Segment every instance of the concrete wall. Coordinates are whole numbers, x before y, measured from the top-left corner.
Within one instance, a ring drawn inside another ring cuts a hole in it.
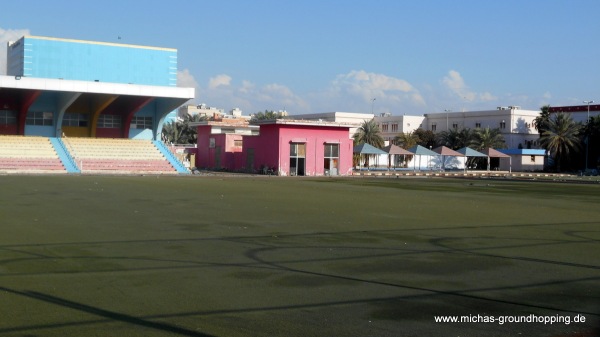
[[[126,83],[163,86],[177,86],[177,49],[99,42],[34,36],[25,36],[8,47],[8,75],[44,78],[122,83]],[[25,59],[27,60],[27,67],[22,66]]]
[[[275,125],[280,128],[279,137],[279,163],[278,170],[280,175],[290,175],[290,143],[306,143],[305,166],[305,174],[308,176],[321,176],[325,174],[324,163],[324,156],[325,144],[339,144],[339,160],[338,165],[339,175],[347,175],[351,173],[352,167],[352,141],[347,136],[347,129],[343,128],[329,127],[322,127]]]

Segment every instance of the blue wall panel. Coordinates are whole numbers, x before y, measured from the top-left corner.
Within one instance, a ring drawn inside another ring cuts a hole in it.
[[[41,37],[24,37],[20,45],[11,53],[10,57],[24,57],[23,75],[31,77],[52,78],[59,78],[73,80],[93,81],[165,86],[176,86],[177,70],[177,50],[171,49],[85,41],[46,38]],[[22,54],[16,49],[23,48]]]

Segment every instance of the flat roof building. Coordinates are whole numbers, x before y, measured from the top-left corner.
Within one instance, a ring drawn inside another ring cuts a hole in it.
[[[326,121],[280,119],[256,121],[254,125],[240,119],[220,122],[207,121],[189,124],[198,128],[198,138],[196,163],[197,167],[223,169],[234,171],[259,172],[266,173],[268,169],[279,175],[294,176],[350,175],[352,170],[353,152],[352,141],[348,136],[348,130],[352,124]]]
[[[15,42],[8,42],[7,53],[7,75],[14,76],[117,83],[164,86],[177,86],[177,49],[112,43],[36,36],[24,36]]]
[[[486,128],[494,129],[498,128],[505,139],[508,148],[539,148],[539,135],[533,124],[534,119],[540,114],[540,110],[528,110],[522,109],[518,106],[509,106],[507,107],[499,107],[494,110],[455,112],[431,113],[425,114],[426,119],[423,129],[430,130],[436,133],[453,129],[471,128],[469,129]]]
[[[564,106],[550,107],[549,112],[552,113],[556,113],[561,112],[569,114],[573,119],[574,121],[579,122],[586,122],[588,118],[588,111],[590,117],[596,116],[600,115],[600,104],[592,104],[588,105]],[[592,100],[591,103],[595,103]]]

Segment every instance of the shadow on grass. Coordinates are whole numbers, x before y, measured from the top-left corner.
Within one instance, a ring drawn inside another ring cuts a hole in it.
[[[514,243],[470,248],[457,248],[452,246],[451,239],[464,239],[469,237],[435,237],[427,240],[429,249],[411,249],[391,247],[358,246],[354,248],[371,251],[374,253],[350,256],[319,258],[295,258],[283,261],[276,261],[263,257],[264,252],[276,256],[287,254],[272,254],[285,249],[309,249],[323,248],[327,246],[322,244],[308,245],[289,245],[283,246],[275,241],[264,242],[274,238],[270,235],[218,237],[205,238],[109,241],[70,243],[8,245],[0,246],[0,249],[30,255],[26,258],[0,261],[5,264],[12,261],[41,260],[48,258],[58,258],[21,250],[27,247],[57,246],[66,245],[151,243],[172,242],[192,242],[212,240],[231,241],[235,243],[251,243],[260,248],[242,250],[249,263],[217,263],[205,261],[166,259],[142,258],[119,256],[104,258],[109,259],[145,260],[158,262],[183,263],[179,266],[157,266],[146,268],[136,268],[101,270],[71,271],[75,273],[116,271],[126,272],[136,270],[174,269],[217,267],[261,268],[289,272],[293,275],[303,275],[347,282],[354,282],[409,290],[420,292],[411,295],[361,299],[272,306],[245,307],[234,309],[196,311],[140,317],[136,317],[91,306],[33,291],[22,291],[1,287],[1,290],[17,295],[76,310],[100,317],[100,320],[92,320],[0,329],[0,333],[28,331],[116,321],[184,336],[211,336],[205,334],[166,323],[154,322],[153,319],[176,317],[216,315],[268,311],[279,311],[309,308],[315,308],[366,303],[382,304],[388,303],[390,308],[403,307],[402,301],[450,299],[443,303],[455,301],[478,304],[484,306],[490,303],[512,306],[518,306],[525,310],[538,309],[588,315],[600,318],[600,313],[593,310],[586,312],[567,310],[557,307],[516,300],[508,300],[476,295],[475,292],[514,289],[522,289],[581,282],[598,281],[600,277],[592,277],[495,287],[475,288],[447,291],[421,286],[415,286],[394,282],[386,282],[351,276],[293,268],[288,265],[294,263],[357,259],[431,253],[450,253],[480,255],[484,257],[519,260],[529,262],[561,265],[575,268],[600,269],[598,266],[516,256],[507,256],[485,253],[485,250],[558,245],[599,241],[591,237],[583,236],[581,231],[570,231],[564,233],[575,240],[546,239],[539,242]],[[335,235],[372,233],[383,234],[446,229],[450,230],[471,228],[481,228],[474,226],[452,227],[419,228],[404,230],[362,231],[336,232],[324,233],[278,234],[279,238],[305,238],[309,240],[322,235]],[[537,224],[486,226],[482,228],[526,226],[550,226],[571,225],[563,223]],[[70,256],[65,258],[76,259],[104,259],[101,257]],[[345,249],[353,246],[337,246]],[[1,276],[19,275],[14,273]],[[378,314],[385,316],[385,312]]]
[[[203,337],[214,337],[214,336],[171,325],[171,324],[156,322],[132,316],[91,306],[71,301],[57,297],[37,292],[29,291],[19,291],[3,287],[0,287],[0,290],[10,293],[45,302],[80,311],[86,313],[105,318],[114,321],[118,321],[139,326],[141,327],[163,331],[184,336]],[[63,326],[60,324],[55,324],[51,327],[58,328]],[[23,327],[18,330],[28,330],[32,327]],[[9,332],[11,328],[0,330],[3,332]]]

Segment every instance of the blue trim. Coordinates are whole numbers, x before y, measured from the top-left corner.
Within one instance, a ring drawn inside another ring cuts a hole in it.
[[[153,140],[153,143],[163,155],[171,164],[176,170],[178,173],[183,174],[190,174],[190,172],[174,155],[166,146],[162,141],[157,140]]]
[[[526,155],[541,156],[545,156],[546,152],[544,149],[500,149],[499,152],[509,155]]]
[[[70,154],[65,145],[60,138],[52,137],[48,137],[63,165],[68,173],[81,173],[80,169],[77,166],[73,158]]]

